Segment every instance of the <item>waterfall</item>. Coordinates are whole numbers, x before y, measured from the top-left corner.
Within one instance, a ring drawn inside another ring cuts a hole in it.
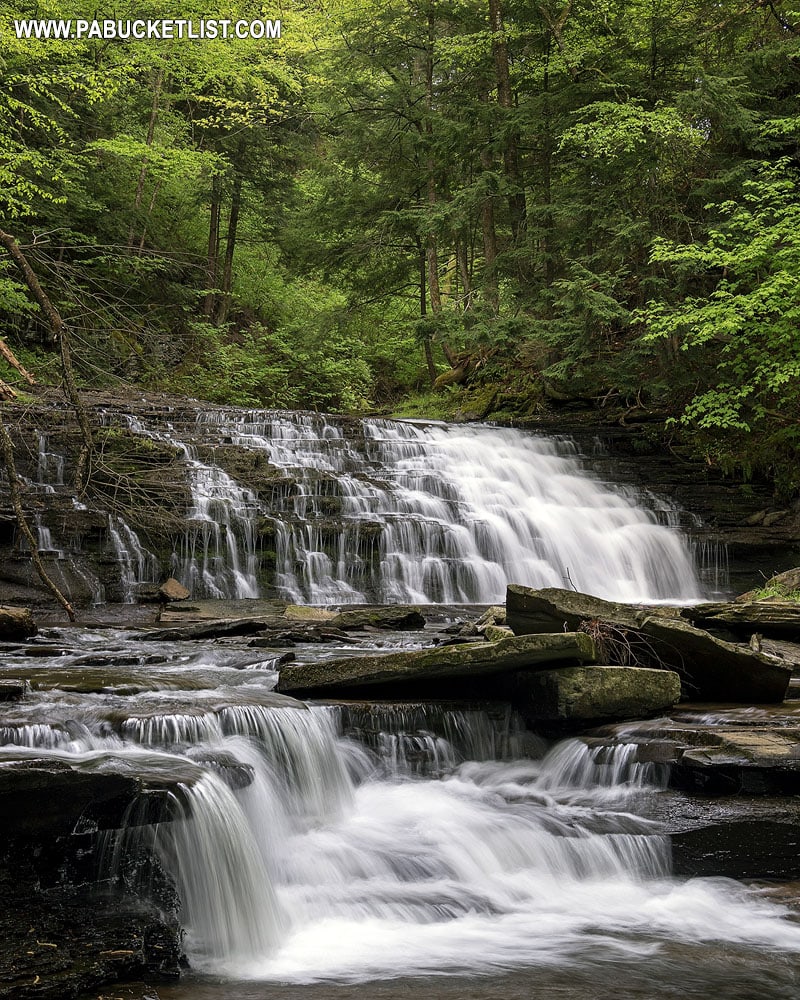
[[[113,519],[109,515],[108,522],[108,534],[110,546],[115,555],[120,571],[120,580],[122,592],[122,603],[130,604],[136,601],[137,584],[144,582],[156,582],[160,574],[160,565],[155,555],[143,547],[136,533],[120,515]]]
[[[677,509],[648,493],[612,485],[593,474],[571,441],[507,428],[328,417],[320,414],[216,410],[204,411],[179,426],[124,417],[131,431],[170,443],[183,451],[192,500],[188,529],[174,558],[174,571],[195,593],[218,597],[255,597],[267,586],[283,598],[297,603],[492,603],[503,599],[508,581],[536,587],[570,587],[611,599],[634,602],[697,601],[705,595],[698,555],[710,561],[712,552],[692,549],[680,529]],[[201,443],[207,451],[234,445],[252,456],[263,473],[258,489],[241,485],[219,465],[202,463],[197,454]]]
[[[59,765],[140,776],[167,791],[171,819],[153,824],[144,802],[120,834],[95,834],[104,845],[104,874],[127,870],[122,862],[148,847],[176,879],[190,965],[213,976],[287,983],[487,972],[529,966],[550,968],[595,961],[600,947],[606,960],[652,959],[656,951],[716,941],[800,956],[800,929],[780,907],[723,881],[670,879],[669,845],[656,823],[638,815],[639,806],[664,786],[660,767],[637,762],[637,748],[567,740],[549,749],[523,732],[512,712],[502,706],[269,704],[273,695],[263,687],[226,688],[219,665],[220,687],[122,696],[33,692],[29,706],[7,706],[0,728],[0,762],[52,757]]]

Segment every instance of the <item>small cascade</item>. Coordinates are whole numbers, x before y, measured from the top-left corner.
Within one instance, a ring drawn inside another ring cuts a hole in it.
[[[122,603],[131,604],[136,602],[138,584],[145,582],[157,582],[160,575],[160,565],[156,556],[143,547],[136,532],[119,516],[114,518],[108,517],[108,535],[109,543],[119,565],[122,596]]]
[[[37,532],[37,548],[40,554],[53,559],[63,560],[66,557],[64,551],[57,547],[54,543],[52,537],[51,529],[43,525],[37,520],[36,528]]]
[[[286,918],[279,904],[253,828],[233,793],[220,778],[208,772],[200,781],[184,789],[178,803],[178,819],[159,827],[157,847],[168,869],[176,876],[186,924],[187,944],[196,967],[235,970],[240,962],[251,961],[254,955],[267,956],[274,952],[284,935]]]
[[[38,430],[37,433],[38,456],[37,461],[37,483],[48,492],[53,492],[53,487],[64,485],[64,477],[65,459],[62,454],[54,452],[48,450],[48,435]]]
[[[119,418],[131,432],[171,445],[183,453],[193,505],[187,516],[187,530],[173,558],[171,572],[196,596],[227,599],[255,598],[261,595],[257,578],[256,529],[260,512],[256,495],[242,487],[218,465],[204,463],[199,458],[194,444],[177,439],[170,423],[163,427],[148,427],[133,414],[101,415],[106,424]]]
[[[194,508],[189,512],[189,523],[177,569],[178,578],[194,593],[216,598],[254,598],[259,596],[255,537],[258,508],[255,494],[242,488],[220,467],[201,463],[195,458],[186,457]]]
[[[529,753],[537,744],[536,738],[526,732],[522,720],[506,706],[498,705],[493,710],[477,709],[467,711],[434,704],[391,705],[369,704],[340,705],[329,710],[336,719],[339,732],[368,748],[375,756],[382,774],[393,777],[438,776],[451,772],[463,760],[496,760],[511,759]]]
[[[5,706],[0,724],[0,763],[50,759],[77,769],[136,776],[148,791],[132,804],[123,831],[102,833],[88,823],[77,831],[97,841],[103,876],[148,871],[137,863],[151,850],[179,887],[189,963],[209,976],[283,983],[480,973],[531,966],[556,968],[596,961],[599,942],[608,961],[650,960],[657,952],[718,942],[800,956],[800,930],[779,907],[727,882],[671,879],[669,845],[656,823],[638,814],[664,784],[660,768],[638,762],[638,747],[569,740],[548,748],[524,731],[512,712],[500,705],[401,704],[305,706],[275,695],[264,682],[264,671],[229,670],[228,653],[214,664],[196,664],[186,688],[122,694],[38,690],[35,683],[25,704]],[[87,651],[68,660],[77,663],[110,646],[106,635],[68,633]],[[147,664],[153,648],[132,652],[110,644],[123,658]]]

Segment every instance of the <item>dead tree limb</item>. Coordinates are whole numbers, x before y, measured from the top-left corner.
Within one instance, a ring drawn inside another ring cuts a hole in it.
[[[0,245],[4,246],[21,272],[31,294],[45,315],[52,334],[52,340],[59,342],[61,355],[63,384],[64,390],[74,409],[81,433],[82,445],[78,456],[74,477],[75,489],[79,496],[85,491],[88,475],[89,459],[93,452],[93,436],[87,413],[77,389],[72,365],[70,333],[60,314],[42,287],[27,258],[15,240],[11,235],[0,230]]]
[[[30,385],[35,385],[35,378],[25,369],[5,342],[0,336],[0,355],[14,368],[21,374]]]

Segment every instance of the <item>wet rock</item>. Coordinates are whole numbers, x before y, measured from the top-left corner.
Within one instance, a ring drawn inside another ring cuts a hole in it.
[[[356,688],[378,685],[449,679],[470,679],[486,675],[504,673],[559,661],[585,662],[595,659],[594,644],[588,634],[561,633],[507,638],[495,643],[472,643],[460,646],[331,660],[326,662],[291,666],[280,672],[278,691],[290,693],[305,693]]]
[[[112,753],[90,761],[36,757],[34,752],[5,750],[0,766],[0,836],[65,837],[80,829],[114,829],[131,820],[133,806],[142,823],[168,818],[172,803],[171,794],[183,795],[179,786],[193,783],[201,772],[189,763],[183,770],[155,768],[148,772],[145,763],[134,776],[123,762],[116,764]]]
[[[752,820],[743,820],[736,822],[725,821],[671,835],[673,870],[676,875],[692,877],[725,877],[737,879],[771,879],[792,880],[800,878],[800,828],[796,823]]]
[[[0,978],[0,1000],[69,1000],[118,981],[145,977],[176,978],[179,973],[180,932],[174,886],[153,857],[137,856],[124,866],[119,879],[97,879],[98,845],[91,835],[57,839],[6,839],[0,848]],[[99,995],[118,998],[127,996],[114,988]],[[148,994],[142,991],[130,995],[138,1000]]]
[[[628,744],[638,744],[637,761],[656,762],[668,765],[672,787],[703,796],[745,796],[751,804],[764,797],[779,795],[796,795],[800,790],[800,702],[786,702],[782,707],[747,708],[735,706],[682,706],[672,711],[668,717],[646,722],[637,722],[600,729],[589,735]]]
[[[587,626],[597,638],[601,653],[614,653],[614,659],[624,656],[626,664],[659,667],[677,671],[682,679],[685,693],[694,699],[754,703],[781,702],[786,695],[792,668],[769,656],[715,637],[678,617],[679,609],[653,609],[604,601],[590,596],[555,588],[539,590],[510,585],[507,594],[508,622],[517,635],[534,634],[558,627],[574,629]]]
[[[2,679],[0,682],[0,702],[17,701],[21,700],[25,694],[26,684],[24,680],[14,679]]]
[[[170,576],[158,589],[158,594],[161,600],[165,602],[173,602],[186,600],[191,596],[190,591],[178,581]]]
[[[702,604],[681,609],[680,616],[701,628],[713,630],[721,628],[742,636],[748,636],[755,632],[771,637],[793,640],[800,640],[800,603],[781,600],[775,600],[752,602],[742,602]]]
[[[178,627],[151,630],[140,634],[137,638],[147,641],[182,641],[198,639],[212,639],[226,637],[250,635],[263,631],[268,622],[260,618],[238,618],[240,619],[210,621]]]
[[[515,705],[531,724],[540,721],[570,723],[580,723],[603,719],[640,718],[654,715],[672,707],[680,699],[681,683],[677,674],[670,671],[628,667],[593,665],[520,673],[515,676],[517,695],[514,699]]]
[[[0,638],[7,640],[25,639],[36,634],[37,628],[32,616],[30,609],[5,606],[0,606]]]
[[[402,606],[348,610],[334,615],[330,620],[329,624],[333,627],[345,630],[358,630],[368,627],[379,629],[402,630],[422,629],[427,622],[417,607]]]

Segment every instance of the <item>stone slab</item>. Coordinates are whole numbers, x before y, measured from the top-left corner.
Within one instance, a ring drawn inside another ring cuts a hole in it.
[[[505,673],[560,661],[589,662],[595,659],[594,643],[587,634],[558,632],[553,634],[505,638],[497,642],[472,643],[449,647],[338,659],[315,663],[291,665],[281,671],[277,689],[283,693],[304,694],[387,684],[448,679],[471,679],[480,676]],[[452,697],[459,697],[455,685]]]
[[[722,640],[680,618],[678,608],[651,608],[608,602],[585,594],[553,588],[538,590],[512,585],[507,590],[509,624],[517,635],[533,634],[559,627],[573,629],[588,626],[598,640],[598,652],[604,659],[610,650],[616,653],[611,662],[624,654],[626,663],[663,667],[680,673],[686,697],[703,700],[754,703],[778,703],[785,697],[791,675],[790,665],[743,645]],[[603,631],[608,635],[608,650],[603,649]]]

